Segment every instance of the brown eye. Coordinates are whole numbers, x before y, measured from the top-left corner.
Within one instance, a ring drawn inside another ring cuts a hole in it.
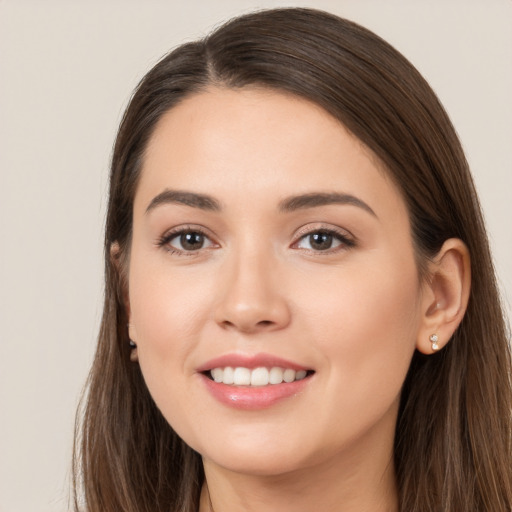
[[[187,252],[196,251],[211,246],[212,242],[202,233],[198,231],[182,231],[184,232],[177,233],[168,240],[167,244],[178,251]]]
[[[351,247],[354,243],[341,235],[333,231],[323,230],[317,230],[301,237],[301,238],[296,245],[297,248],[304,249],[311,251],[326,251],[338,248],[338,247],[343,246]]]
[[[317,250],[326,250],[331,248],[333,243],[333,235],[329,233],[322,232],[318,232],[308,236],[309,240],[309,244],[312,249]]]
[[[181,246],[185,250],[197,250],[203,247],[204,243],[204,236],[200,233],[196,232],[187,233],[181,234],[179,238]]]

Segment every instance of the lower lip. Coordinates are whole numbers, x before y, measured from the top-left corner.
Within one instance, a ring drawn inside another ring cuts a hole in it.
[[[220,402],[224,404],[237,409],[252,410],[256,410],[268,408],[281,401],[297,395],[302,392],[311,380],[311,376],[290,383],[272,384],[265,386],[258,387],[240,386],[239,387],[216,382],[203,375],[201,375],[209,392]]]

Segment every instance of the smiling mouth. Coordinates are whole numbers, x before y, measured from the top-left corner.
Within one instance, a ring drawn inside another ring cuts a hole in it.
[[[269,368],[265,367],[259,367],[252,369],[244,367],[231,367],[217,367],[202,373],[207,377],[215,382],[232,386],[259,387],[289,383],[305,379],[315,372],[311,370],[296,370],[289,368],[273,367]]]

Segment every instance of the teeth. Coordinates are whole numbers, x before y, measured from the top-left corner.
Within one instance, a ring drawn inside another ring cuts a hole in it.
[[[285,369],[283,373],[283,378],[284,382],[289,383],[295,381],[296,371],[292,369]]]
[[[292,369],[285,369],[278,367],[273,367],[270,369],[263,367],[259,367],[252,370],[244,367],[226,367],[224,368],[215,368],[210,371],[211,377],[215,382],[238,386],[265,386],[269,384],[275,385],[283,382],[290,383],[296,380],[301,380],[305,378],[307,374],[307,370],[302,370],[296,371]]]
[[[222,368],[216,368],[211,371],[211,375],[214,381],[217,382],[223,382],[223,372]]]
[[[223,371],[223,377],[222,381],[224,384],[228,384],[230,385],[234,384],[234,369],[230,367],[226,367]]]
[[[283,369],[282,369],[278,367],[272,367],[270,371],[269,376],[269,380],[270,384],[278,384],[282,383],[283,379]]]
[[[251,385],[254,386],[263,386],[268,385],[269,381],[269,371],[265,368],[255,368],[251,373]]]
[[[307,371],[305,370],[300,370],[298,371],[297,371],[295,376],[295,380],[301,380],[305,378],[307,374]]]
[[[238,367],[234,370],[233,384],[238,386],[245,385],[250,385],[251,381],[251,372],[248,368]]]

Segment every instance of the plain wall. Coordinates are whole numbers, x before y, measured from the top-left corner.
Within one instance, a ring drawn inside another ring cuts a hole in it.
[[[501,286],[507,298],[507,312],[512,298],[512,98],[512,2],[508,0],[373,0],[326,0],[288,2],[243,0],[186,1],[124,0],[112,1],[0,0],[0,512],[62,512],[69,509],[67,500],[74,414],[93,353],[102,304],[102,241],[109,157],[117,125],[132,90],[144,73],[171,47],[203,35],[226,18],[260,7],[295,5],[322,8],[357,21],[380,34],[409,58],[427,78],[444,103],[460,135],[474,174],[488,225]]]

